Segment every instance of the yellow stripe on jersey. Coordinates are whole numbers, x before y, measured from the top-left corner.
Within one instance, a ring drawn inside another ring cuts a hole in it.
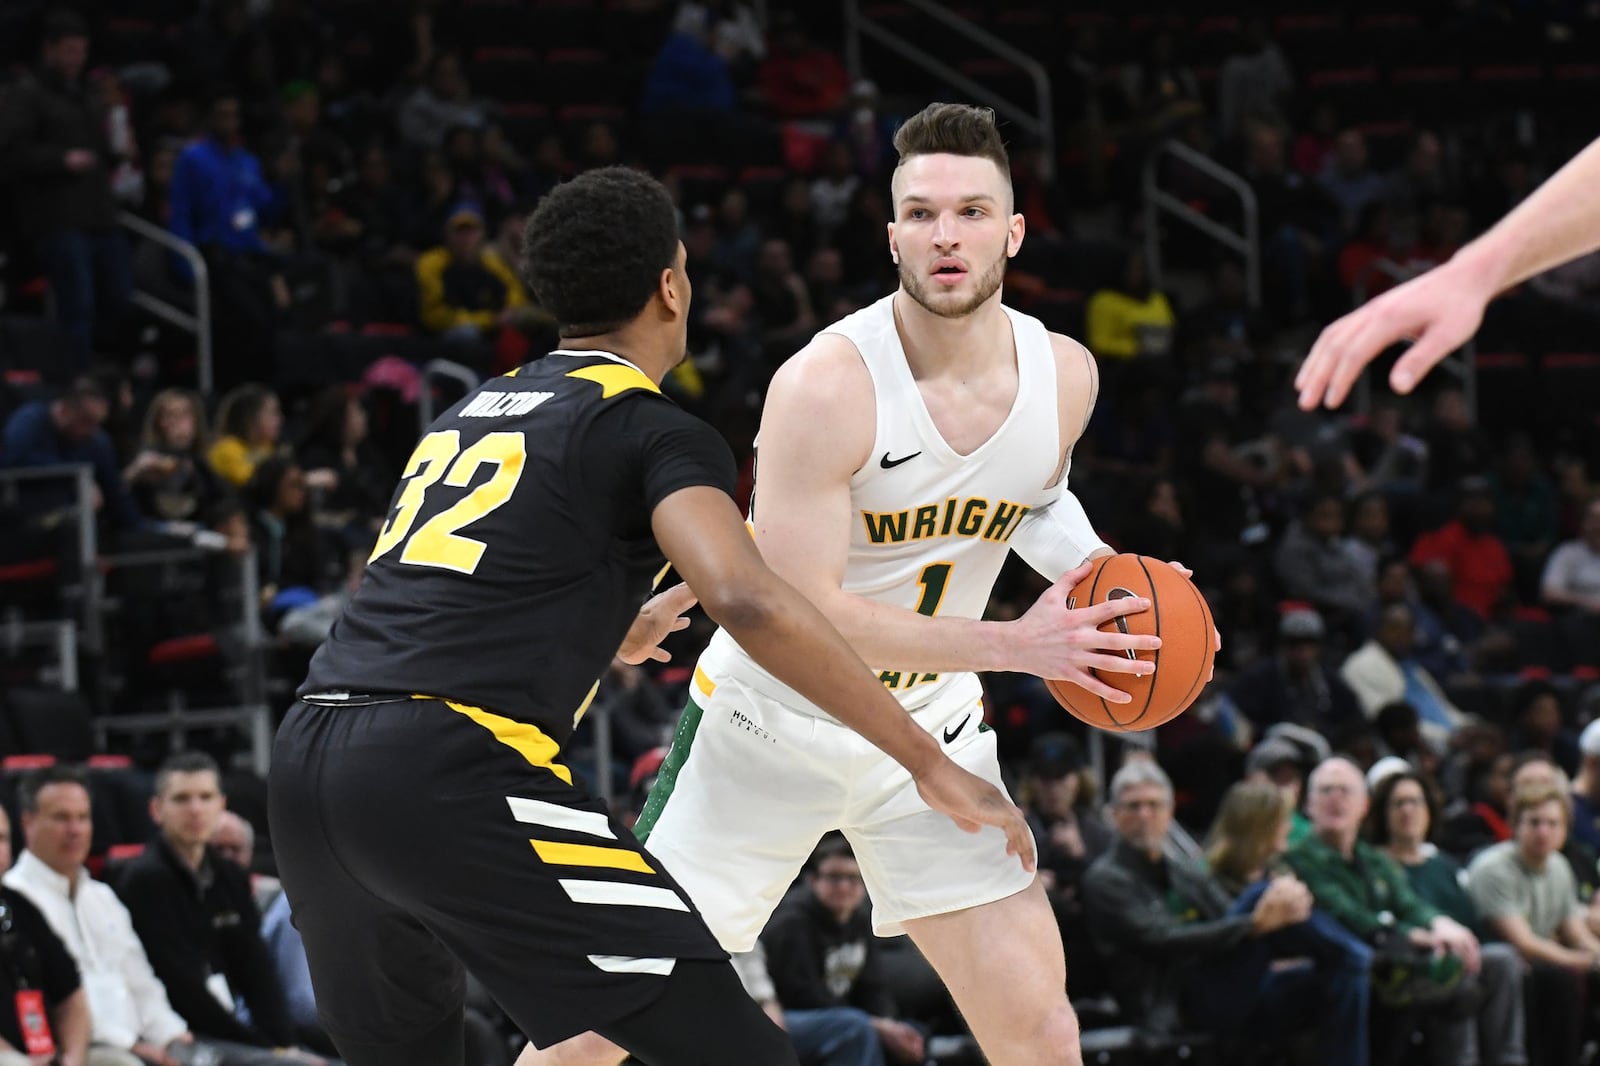
[[[520,367],[514,367],[501,376],[510,377],[516,377],[520,371]]]
[[[710,698],[715,691],[716,685],[701,667],[697,665],[693,675],[693,680],[696,687],[705,697]]]
[[[490,732],[496,740],[518,752],[531,765],[549,770],[570,786],[572,782],[571,770],[554,761],[560,750],[558,744],[534,725],[491,713],[479,707],[443,700],[448,707],[472,720]],[[438,698],[417,694],[414,699],[429,699]]]
[[[602,387],[602,398],[606,399],[632,389],[641,388],[651,392],[660,393],[660,387],[640,371],[630,366],[609,364],[585,366],[569,372],[565,377],[593,381]]]
[[[672,568],[673,563],[669,560],[654,577],[651,586],[652,591],[654,591]]]
[[[646,862],[643,853],[623,848],[555,842],[530,839],[531,844],[541,860],[547,863],[557,865],[613,868],[651,874],[657,872]]]
[[[575,712],[573,718],[573,726],[575,728],[589,709],[593,702],[598,692],[599,681],[596,681],[591,688]]]

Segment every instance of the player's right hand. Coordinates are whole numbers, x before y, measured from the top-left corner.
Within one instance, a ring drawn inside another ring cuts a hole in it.
[[[1093,671],[1147,675],[1155,670],[1152,662],[1129,657],[1127,652],[1159,649],[1160,637],[1099,629],[1119,617],[1150,608],[1147,598],[1132,597],[1074,609],[1067,608],[1068,597],[1078,582],[1090,572],[1092,564],[1087,562],[1062,576],[1013,626],[1009,639],[1012,661],[1008,668],[1046,678],[1071,682],[1113,703],[1131,702],[1132,696],[1099,680]]]
[[[964,832],[976,833],[985,825],[997,827],[1005,833],[1007,840],[1007,854],[1018,856],[1025,870],[1033,873],[1037,864],[1036,848],[1032,833],[1021,810],[993,785],[944,757],[914,778],[918,792],[930,808],[951,818]]]
[[[1330,410],[1342,404],[1364,368],[1388,348],[1406,339],[1413,342],[1391,370],[1390,384],[1397,393],[1408,394],[1428,371],[1472,337],[1481,323],[1487,301],[1494,295],[1492,285],[1474,276],[1468,265],[1453,260],[1401,284],[1327,326],[1318,337],[1296,377],[1299,406],[1308,411],[1324,403]]]

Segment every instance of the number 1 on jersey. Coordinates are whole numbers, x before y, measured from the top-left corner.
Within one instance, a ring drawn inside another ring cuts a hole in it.
[[[931,563],[924,567],[918,577],[918,583],[923,588],[915,610],[919,613],[930,617],[936,615],[945,593],[949,576],[954,564],[946,562]]]

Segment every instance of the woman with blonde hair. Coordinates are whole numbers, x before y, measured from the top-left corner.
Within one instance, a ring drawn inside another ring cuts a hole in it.
[[[1212,874],[1231,896],[1238,897],[1250,886],[1270,874],[1274,861],[1287,849],[1292,810],[1290,797],[1271,783],[1246,781],[1233,784],[1225,795],[1211,829],[1206,855]]]

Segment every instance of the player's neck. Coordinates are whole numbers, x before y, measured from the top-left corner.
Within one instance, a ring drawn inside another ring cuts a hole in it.
[[[936,376],[952,369],[969,375],[992,361],[1009,363],[1014,359],[1011,332],[998,293],[971,314],[958,318],[949,318],[931,313],[902,290],[894,296],[895,318],[909,365],[916,377]]]
[[[669,355],[669,349],[657,341],[653,342],[645,338],[636,330],[626,328],[612,332],[573,338],[561,338],[559,350],[577,352],[603,352],[622,358],[635,366],[658,385],[679,360],[679,356]]]

